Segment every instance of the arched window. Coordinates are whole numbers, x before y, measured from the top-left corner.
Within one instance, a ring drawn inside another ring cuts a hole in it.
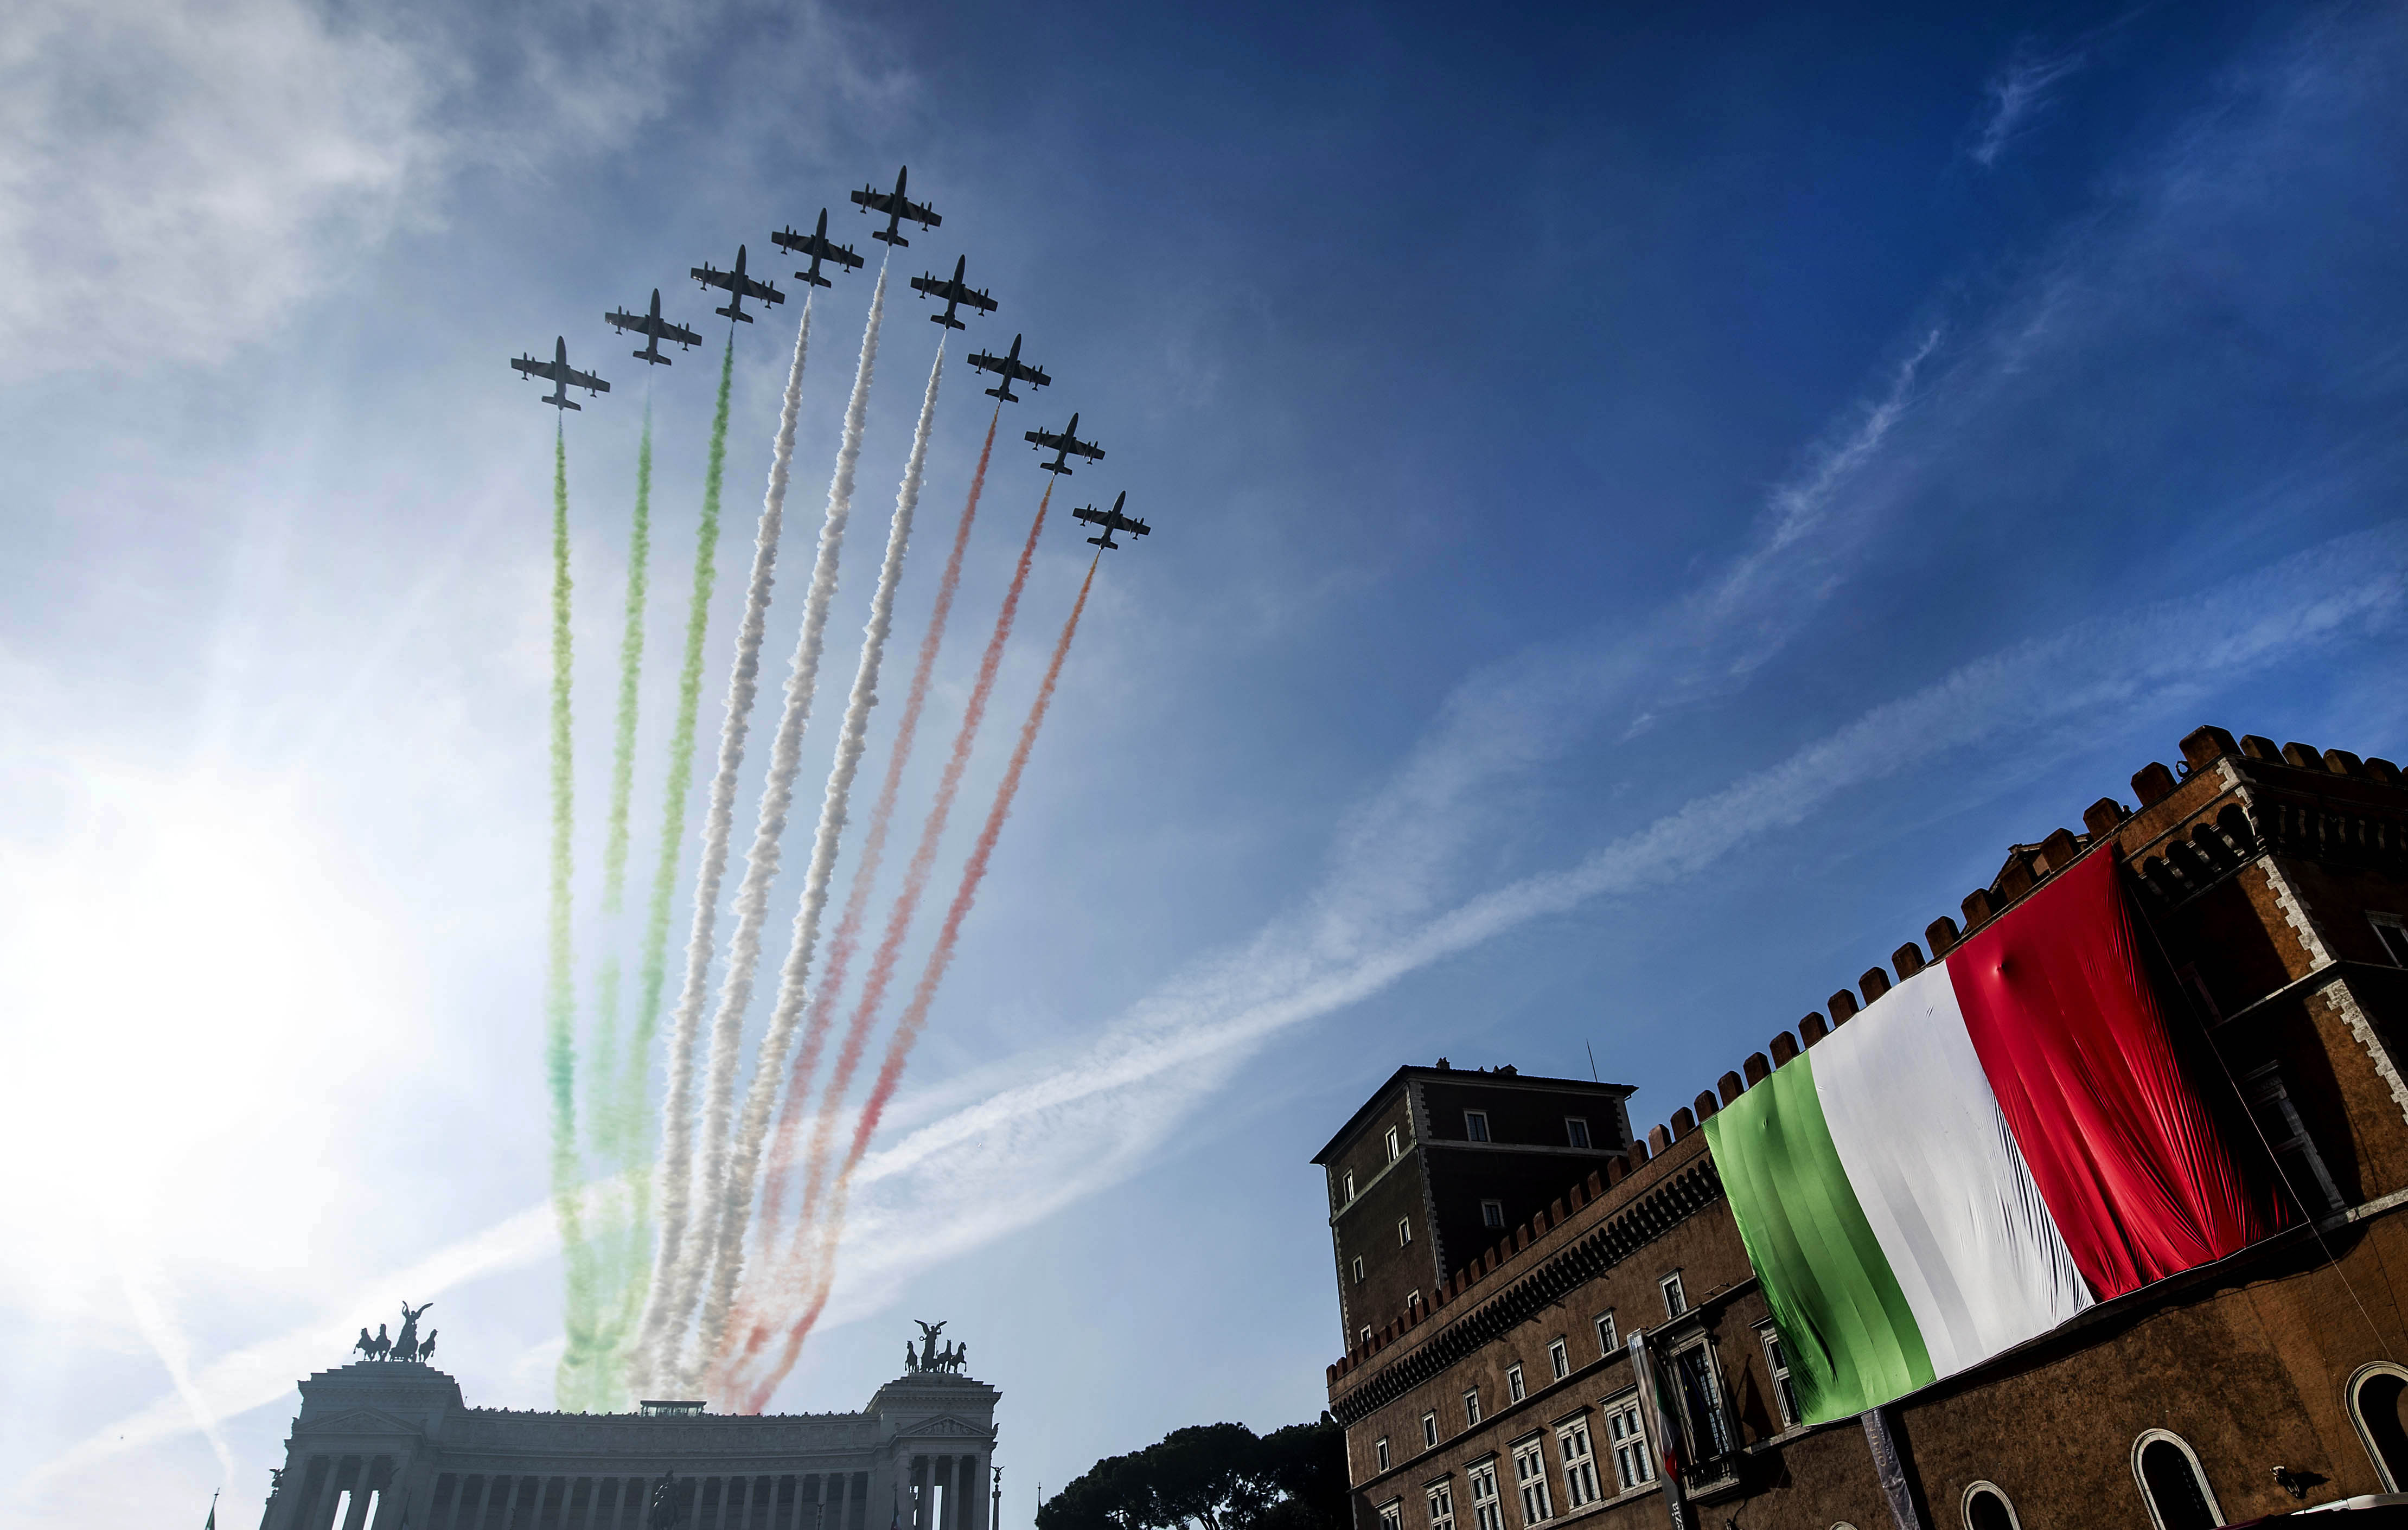
[[[2180,1437],[2167,1431],[2152,1429],[2142,1434],[2134,1442],[2132,1466],[2156,1530],[2214,1530],[2225,1522],[2194,1451]]]
[[[2408,1371],[2386,1361],[2362,1366],[2348,1380],[2345,1395],[2350,1414],[2386,1493],[2402,1491],[2400,1484],[2408,1480],[2408,1413],[2403,1413],[2403,1405],[2408,1405]]]
[[[2001,1489],[1985,1480],[1972,1483],[1967,1488],[1962,1500],[1962,1518],[1967,1530],[2020,1530],[2019,1522],[2010,1502]]]

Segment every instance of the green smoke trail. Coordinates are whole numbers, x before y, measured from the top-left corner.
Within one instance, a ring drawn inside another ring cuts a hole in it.
[[[618,1155],[612,1166],[621,1174],[629,1200],[629,1234],[616,1252],[618,1280],[606,1317],[580,1353],[578,1336],[572,1332],[559,1383],[566,1408],[571,1357],[580,1359],[577,1391],[594,1408],[619,1408],[625,1401],[624,1347],[643,1307],[650,1265],[649,1226],[652,1192],[647,1100],[652,1048],[657,1038],[672,909],[694,772],[708,613],[715,580],[715,560],[732,383],[732,332],[723,358],[711,430],[663,810],[659,847],[643,935],[634,1012],[619,1078],[620,1094],[609,1132]]]
[[[556,427],[552,531],[553,583],[552,601],[553,667],[550,729],[552,819],[545,1059],[552,1108],[552,1189],[566,1268],[566,1309],[572,1352],[579,1347],[578,1330],[588,1326],[592,1302],[592,1257],[582,1234],[580,1170],[576,1137],[574,1039],[575,1000],[571,965],[571,904],[573,809],[571,591],[565,428]]]
[[[565,1408],[601,1411],[617,1407],[624,1343],[641,1305],[642,1290],[631,1290],[647,1262],[648,1183],[643,1182],[639,1135],[630,1129],[623,1068],[643,1066],[643,1055],[624,1056],[619,1048],[623,975],[614,939],[597,973],[595,1032],[587,1061],[585,1132],[592,1161],[605,1177],[595,1188],[595,1224],[586,1230],[595,1253],[594,1287],[587,1310],[572,1315],[570,1326],[593,1334],[590,1350],[580,1350],[572,1365],[566,1351],[555,1399]],[[602,911],[613,924],[623,909],[647,598],[651,533],[649,505],[652,464],[652,408],[648,398],[640,439],[630,542],[611,787],[607,819]]]

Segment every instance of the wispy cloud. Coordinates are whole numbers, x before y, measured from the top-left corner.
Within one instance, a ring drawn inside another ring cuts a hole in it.
[[[2055,52],[2043,51],[2028,45],[2020,46],[1985,86],[1986,111],[1969,153],[1971,160],[1987,169],[1995,164],[2012,144],[2050,106],[2058,86],[2090,62],[2091,45],[2086,42]]]

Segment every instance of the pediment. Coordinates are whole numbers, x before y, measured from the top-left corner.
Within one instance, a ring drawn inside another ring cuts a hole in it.
[[[973,1437],[982,1439],[993,1437],[993,1430],[987,1426],[955,1415],[946,1414],[916,1420],[897,1428],[897,1437],[905,1438],[936,1437]]]
[[[319,1418],[295,1420],[294,1434],[395,1434],[419,1435],[423,1433],[422,1424],[372,1408],[354,1408]]]

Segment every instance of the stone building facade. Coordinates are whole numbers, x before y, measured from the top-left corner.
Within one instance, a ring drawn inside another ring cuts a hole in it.
[[[653,1484],[673,1471],[681,1525],[696,1530],[988,1530],[996,1390],[963,1376],[919,1372],[882,1385],[862,1412],[793,1415],[716,1415],[693,1403],[646,1404],[636,1413],[597,1415],[468,1408],[454,1379],[421,1363],[363,1362],[315,1374],[300,1383],[303,1401],[261,1530],[364,1530],[372,1514],[380,1530],[642,1530]]]
[[[1669,1523],[1660,1423],[1676,1433],[1691,1523],[1830,1530],[2022,1530],[2108,1524],[2168,1530],[2229,1523],[2357,1495],[2408,1490],[2408,791],[2390,763],[2208,728],[2184,738],[2179,767],[2152,764],[2131,778],[2136,808],[2103,797],[2071,829],[2012,849],[1997,878],[1928,929],[1641,1137],[1479,1246],[1448,1247],[1430,1299],[1345,1316],[1354,1342],[1327,1374],[1330,1408],[1345,1426],[1359,1530],[1608,1530]],[[1847,1423],[1800,1425],[1782,1352],[1699,1124],[1980,926],[2086,855],[2114,856],[2193,1085],[2224,1114],[2237,1151],[2271,1157],[2301,1218],[2228,1259],[2098,1305],[2067,1325]],[[1661,1410],[1642,1405],[1628,1339],[1639,1329],[1656,1360]]]

